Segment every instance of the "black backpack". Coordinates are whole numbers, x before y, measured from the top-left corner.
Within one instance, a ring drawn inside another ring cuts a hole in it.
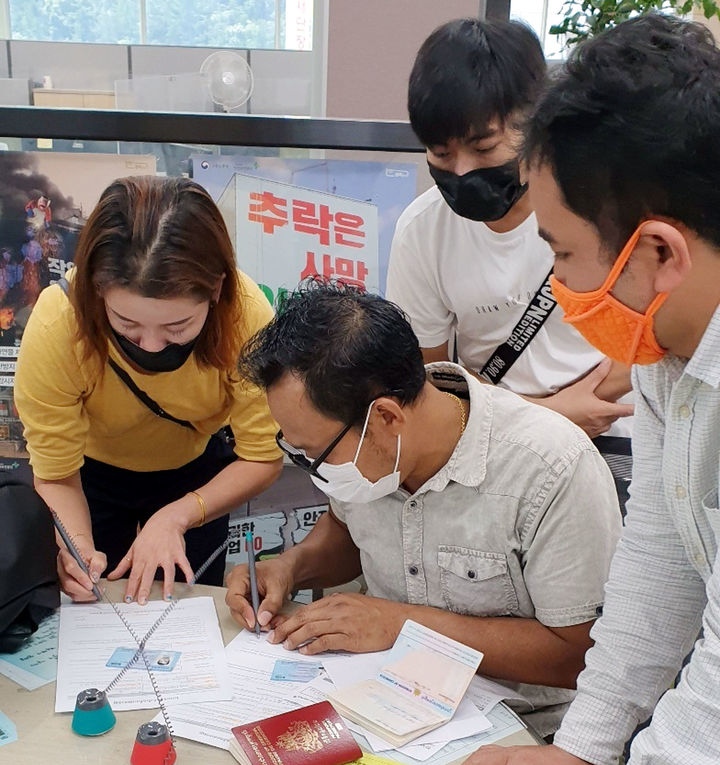
[[[30,486],[15,480],[0,477],[0,652],[13,652],[19,649],[37,629],[40,622],[60,605],[60,598],[56,561],[58,551],[51,514],[45,502]]]

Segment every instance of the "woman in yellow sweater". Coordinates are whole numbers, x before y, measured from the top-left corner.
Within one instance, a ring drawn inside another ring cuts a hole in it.
[[[263,393],[239,379],[235,368],[243,343],[272,318],[272,309],[255,283],[236,270],[232,246],[220,213],[206,191],[188,179],[137,177],[117,180],[105,190],[81,234],[68,282],[44,289],[27,324],[17,364],[15,399],[25,430],[36,489],[60,517],[88,563],[93,582],[107,569],[111,580],[130,573],[124,599],[145,603],[158,568],[164,572],[164,596],[170,598],[177,566],[186,579],[227,536],[229,510],[249,500],[274,482],[282,466],[274,438],[276,430]],[[92,600],[92,583],[64,548],[57,559],[62,588],[75,600]],[[221,556],[200,581],[222,585],[225,556]],[[213,434],[229,422],[235,439],[234,452]]]

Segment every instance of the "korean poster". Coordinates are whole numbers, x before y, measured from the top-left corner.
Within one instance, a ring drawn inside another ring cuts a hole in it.
[[[283,270],[281,282],[292,289],[304,274],[315,273],[351,283],[362,284],[369,290],[384,293],[391,242],[398,217],[416,195],[416,165],[412,163],[394,163],[266,157],[194,155],[192,159],[193,177],[208,190],[219,205],[231,232],[241,268],[247,269],[246,263],[257,259],[248,272],[263,285],[258,268]],[[287,243],[295,234],[294,257],[278,260],[272,256],[282,239]],[[273,181],[278,185],[251,184],[251,178]],[[265,284],[268,296],[276,303],[277,291]],[[272,262],[260,263],[259,246]],[[236,182],[236,174],[245,177]]]

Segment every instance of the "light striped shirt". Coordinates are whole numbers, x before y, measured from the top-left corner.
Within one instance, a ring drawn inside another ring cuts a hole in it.
[[[633,369],[636,397],[633,476],[626,528],[612,563],[603,613],[591,633],[597,643],[586,656],[586,669],[578,679],[578,692],[555,738],[556,745],[595,765],[615,765],[626,741],[638,724],[653,715],[650,726],[638,734],[633,744],[629,765],[718,765],[720,761],[720,561],[717,556],[720,533],[719,485],[720,481],[720,311],[718,307],[693,357],[688,362],[670,355],[654,366]],[[677,687],[669,690],[686,654],[694,651]]]

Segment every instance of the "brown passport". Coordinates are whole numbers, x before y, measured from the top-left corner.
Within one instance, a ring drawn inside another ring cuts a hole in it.
[[[229,751],[243,765],[342,765],[360,759],[362,752],[344,722],[329,702],[325,701],[313,705],[233,728]]]

